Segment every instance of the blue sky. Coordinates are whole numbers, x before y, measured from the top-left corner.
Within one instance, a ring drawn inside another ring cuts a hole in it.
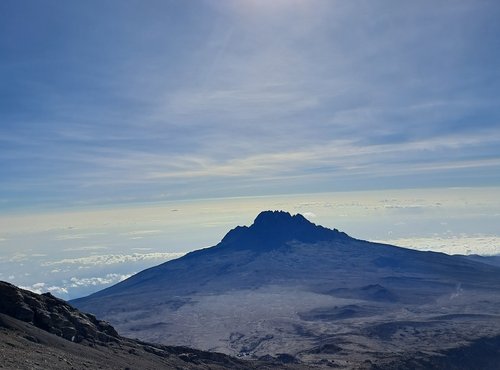
[[[1,171],[0,206],[4,211],[216,197],[322,192],[345,190],[461,186],[494,186],[500,184],[500,111],[498,101],[500,89],[500,7],[497,1],[302,1],[298,0],[184,1],[84,1],[6,1],[0,3],[0,165]]]
[[[216,244],[231,227],[250,223],[261,209],[279,209],[307,214],[313,222],[345,231],[356,237],[451,253],[500,254],[498,219],[500,215],[500,5],[499,1],[398,1],[273,0],[51,1],[1,0],[0,9],[0,278],[37,291],[49,290],[67,299],[100,289],[142,269],[192,250]]]

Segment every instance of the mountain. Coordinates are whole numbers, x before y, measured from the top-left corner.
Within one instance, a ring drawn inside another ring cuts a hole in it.
[[[82,313],[63,301],[48,293],[40,295],[20,289],[13,285],[0,281],[0,368],[15,369],[159,369],[254,369],[285,368],[281,363],[250,362],[238,360],[222,354],[204,352],[182,347],[171,347],[147,343],[121,337],[112,326],[90,314]],[[291,365],[286,368],[300,368]]]
[[[467,255],[466,257],[471,260],[472,260],[500,267],[500,255],[485,256],[475,255]]]
[[[192,252],[183,257],[143,271],[116,285],[87,297],[71,301],[74,305],[109,320],[123,335],[161,343],[189,346],[205,350],[221,352],[248,359],[281,357],[312,366],[333,366],[337,368],[399,366],[409,359],[426,368],[433,356],[446,356],[456,350],[465,351],[478,341],[500,335],[500,267],[461,256],[450,256],[442,253],[424,252],[355,239],[342,232],[315,225],[302,216],[279,211],[267,211],[259,214],[252,225],[234,228],[216,246]]]

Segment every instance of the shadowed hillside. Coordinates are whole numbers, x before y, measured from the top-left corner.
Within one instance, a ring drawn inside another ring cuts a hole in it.
[[[241,361],[222,354],[199,351],[184,347],[163,346],[121,337],[108,323],[98,320],[92,315],[83,313],[75,309],[65,302],[48,294],[39,295],[18,288],[8,283],[0,282],[0,368],[17,369],[149,369],[255,369],[285,368],[278,362],[255,362]]]

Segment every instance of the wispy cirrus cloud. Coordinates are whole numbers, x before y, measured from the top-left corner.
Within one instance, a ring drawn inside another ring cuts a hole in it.
[[[121,203],[154,200],[166,193],[169,200],[179,199],[245,195],[249,179],[261,185],[253,191],[259,195],[274,194],[279,188],[288,193],[340,190],[351,187],[373,187],[373,181],[359,182],[359,176],[377,177],[379,186],[408,188],[408,169],[416,169],[423,186],[498,184],[499,114],[495,97],[499,89],[498,6],[495,2],[415,3],[367,3],[317,0],[306,2],[252,2],[252,6],[206,0],[195,9],[190,5],[150,4],[138,13],[117,3],[112,14],[104,8],[97,18],[92,14],[92,29],[88,29],[89,10],[77,4],[58,4],[58,20],[68,32],[62,34],[52,26],[43,28],[43,39],[37,40],[34,33],[14,31],[33,28],[39,21],[15,4],[2,14],[24,14],[17,23],[5,17],[6,35],[18,35],[17,43],[0,36],[0,43],[8,51],[0,67],[4,94],[10,102],[1,106],[0,152],[3,180],[0,186],[8,207],[42,205]],[[41,6],[37,12],[52,20],[54,16]],[[78,50],[86,50],[92,63],[78,56]],[[71,32],[76,24],[89,32]],[[110,18],[117,32],[109,34]],[[55,40],[39,50],[43,40]],[[54,73],[58,66],[64,66],[65,73]],[[165,22],[173,13],[178,21]]]
[[[301,175],[308,176],[348,176],[356,169],[361,175],[364,168],[367,175],[374,174],[380,176],[392,171],[396,174],[402,169],[424,172],[439,169],[480,168],[498,166],[498,159],[493,148],[500,144],[500,134],[494,130],[483,133],[462,135],[450,134],[436,138],[428,138],[403,142],[366,145],[358,139],[350,140],[337,140],[318,145],[303,146],[265,153],[253,153],[235,156],[228,152],[225,157],[215,158],[209,155],[183,155],[155,154],[136,151],[107,150],[106,155],[92,155],[84,160],[103,170],[83,171],[74,181],[80,185],[89,186],[140,184],[146,186],[164,184],[167,179],[187,180],[195,178],[228,178],[245,180],[249,177],[259,178],[271,175],[288,177]],[[462,152],[476,150],[476,158],[464,158]],[[73,234],[59,238],[72,238],[85,237]],[[173,193],[180,192],[173,187]],[[109,177],[110,172],[115,176]]]

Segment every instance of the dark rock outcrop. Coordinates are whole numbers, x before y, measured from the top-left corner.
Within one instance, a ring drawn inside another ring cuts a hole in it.
[[[77,310],[64,301],[55,297],[49,293],[39,295],[26,290],[20,289],[13,285],[5,282],[0,282],[0,312],[22,321],[30,323],[39,328],[74,342],[80,342],[84,340],[95,342],[104,342],[117,341],[118,334],[114,328],[105,321],[97,320],[95,316],[91,314],[86,314]]]

